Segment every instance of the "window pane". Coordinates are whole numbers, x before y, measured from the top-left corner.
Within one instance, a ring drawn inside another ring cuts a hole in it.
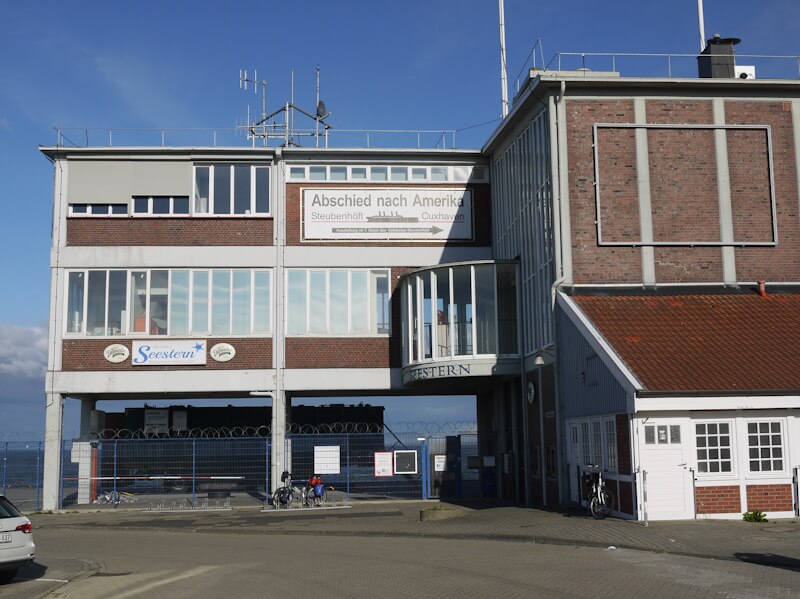
[[[655,444],[655,426],[645,426],[645,444]]]
[[[305,167],[290,167],[290,179],[305,179]]]
[[[171,335],[187,335],[189,332],[189,270],[173,270],[170,285],[170,321],[169,330]]]
[[[419,275],[419,280],[422,290],[422,311],[421,315],[423,327],[422,332],[423,336],[422,341],[423,358],[428,359],[432,357],[433,313],[431,279],[431,272],[427,271]]]
[[[230,189],[230,165],[224,164],[214,165],[214,214],[231,214]]]
[[[90,206],[91,214],[96,215],[107,215],[109,212],[109,204],[94,204]]]
[[[75,204],[71,205],[71,212],[74,214],[86,214],[88,210],[88,205],[84,204]]]
[[[210,166],[195,167],[195,187],[194,212],[199,213],[209,213],[209,192]]]
[[[388,178],[388,172],[386,167],[371,167],[370,171],[371,173],[371,180],[376,181],[386,181]]]
[[[149,197],[133,197],[134,207],[134,213],[139,214],[145,214],[149,213]]]
[[[391,181],[408,181],[408,171],[407,167],[391,167]]]
[[[269,184],[270,180],[270,173],[269,168],[263,167],[255,168],[256,176],[255,212],[261,214],[268,214],[270,210],[269,200],[270,194]]]
[[[365,180],[367,177],[367,171],[366,167],[351,167],[351,180]]]
[[[131,312],[130,319],[130,330],[133,332],[143,333],[147,331],[146,309],[147,305],[147,272],[133,271],[131,274],[130,297],[129,308]]]
[[[423,167],[413,167],[412,170],[412,180],[425,180],[427,177],[427,169]]]
[[[681,444],[680,426],[678,425],[670,425],[670,444]]]
[[[470,267],[461,266],[452,268],[453,286],[453,324],[455,335],[455,355],[472,355],[472,305],[471,290]]]
[[[112,214],[117,215],[127,215],[128,211],[128,208],[126,204],[111,204]]]
[[[250,304],[251,290],[251,270],[233,270],[232,321],[231,332],[235,335],[245,335],[250,334],[250,318],[251,308]]]
[[[251,210],[251,169],[249,165],[234,165],[234,214],[249,214]]]
[[[343,166],[330,166],[330,174],[329,178],[333,181],[345,181],[347,178],[347,167]]]
[[[496,283],[498,307],[499,354],[517,354],[517,327],[516,314],[517,310],[516,303],[517,299],[516,270],[514,264],[496,264],[497,279]]]
[[[170,214],[170,197],[158,196],[152,198],[152,210],[153,214],[164,215]]]
[[[230,270],[214,270],[212,273],[212,296],[211,319],[211,333],[217,335],[230,334]]]
[[[449,269],[440,269],[435,271],[436,289],[437,327],[437,348],[436,346],[437,357],[446,357],[450,356],[450,300]]]
[[[448,176],[447,167],[431,167],[431,181],[448,181]]]
[[[371,333],[384,334],[389,334],[391,326],[391,317],[389,305],[390,296],[389,289],[389,275],[387,271],[371,271],[371,281],[372,319],[371,317],[372,329]]]
[[[310,166],[309,169],[309,180],[325,180],[327,173],[327,167],[323,166]]]
[[[495,290],[494,269],[493,265],[475,265],[475,274],[476,318],[478,342],[478,354],[493,354],[497,353],[496,344],[496,337]]]
[[[168,287],[169,271],[165,270],[153,270],[150,275],[150,333],[156,335],[166,335],[168,322]]]
[[[68,323],[67,332],[72,333],[83,333],[84,290],[84,282],[85,280],[83,272],[70,272],[68,276],[68,312],[67,321]]]
[[[124,326],[127,320],[126,306],[127,296],[127,271],[116,270],[109,272],[108,311],[108,329],[107,334],[112,335],[120,335],[125,333]]]
[[[106,278],[107,271],[89,271],[87,300],[87,335],[105,335]]]
[[[287,332],[290,334],[306,334],[306,270],[289,270],[288,275],[287,310]]]
[[[254,312],[253,333],[269,333],[271,329],[270,326],[270,272],[266,271],[258,271],[254,273]]]
[[[356,333],[368,333],[368,321],[369,313],[367,272],[361,271],[357,271],[351,273],[351,332]]]
[[[309,277],[309,298],[310,304],[308,333],[327,333],[327,290],[326,275],[325,271],[311,271]]]
[[[348,330],[348,271],[335,270],[330,272],[330,332],[333,334],[346,334]]]
[[[172,214],[189,214],[189,200],[188,196],[173,197],[173,207]]]
[[[194,271],[192,274],[192,318],[191,331],[196,334],[198,333],[205,334],[209,332],[209,271]]]

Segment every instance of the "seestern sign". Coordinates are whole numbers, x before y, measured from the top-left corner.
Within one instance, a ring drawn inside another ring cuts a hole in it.
[[[132,364],[136,366],[163,365],[191,365],[206,364],[206,342],[202,340],[164,341],[151,341],[133,341]]]

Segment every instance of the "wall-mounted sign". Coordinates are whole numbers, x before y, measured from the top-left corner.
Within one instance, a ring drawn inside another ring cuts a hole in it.
[[[417,454],[417,450],[394,450],[394,470],[395,474],[418,474]]]
[[[337,444],[336,446],[314,446],[314,474],[340,474],[340,448]]]
[[[374,452],[374,477],[389,477],[393,476],[393,452]]]
[[[446,472],[446,455],[434,455],[434,472]]]
[[[210,356],[217,362],[228,362],[235,356],[236,352],[234,347],[227,343],[216,343],[209,351]]]
[[[106,360],[112,363],[121,363],[128,359],[130,353],[127,347],[121,344],[111,344],[104,349],[103,355]]]
[[[193,365],[206,363],[206,342],[201,340],[157,341],[146,340],[148,341],[133,341],[132,364],[138,366],[161,365]]]
[[[145,409],[144,420],[144,430],[146,435],[151,434],[166,434],[169,430],[169,409]]]
[[[473,212],[472,191],[464,189],[422,188],[314,188],[303,190],[304,238],[310,240],[316,239],[349,240],[409,240],[428,241],[473,240]]]

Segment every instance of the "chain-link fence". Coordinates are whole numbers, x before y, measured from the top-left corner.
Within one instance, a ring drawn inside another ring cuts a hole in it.
[[[144,508],[148,503],[170,501],[196,505],[199,500],[222,498],[268,505],[271,488],[271,436],[218,436],[207,432],[199,437],[126,435],[113,434],[111,438],[65,441],[63,446],[60,489],[61,507],[98,504],[115,505],[122,501],[141,501]],[[365,432],[349,432],[347,427],[339,427],[340,433],[326,427],[313,429],[309,432],[288,432],[285,439],[284,462],[277,471],[289,471],[295,481],[303,481],[314,475],[319,475],[335,500],[380,498],[476,497],[482,494],[478,439],[476,433],[410,432],[399,433],[372,428]],[[44,443],[5,442],[0,445],[2,456],[0,490],[27,512],[41,509],[44,456]]]

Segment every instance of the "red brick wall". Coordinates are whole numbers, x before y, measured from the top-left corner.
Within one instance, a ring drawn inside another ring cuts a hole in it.
[[[267,369],[272,368],[272,338],[215,338],[207,340],[207,351],[217,343],[229,343],[236,349],[236,356],[228,362],[217,362],[207,355],[207,365],[159,366],[132,366],[132,357],[120,364],[114,364],[107,361],[103,355],[104,348],[113,343],[125,345],[130,351],[133,347],[130,339],[101,338],[103,339],[71,339],[62,341],[62,371],[145,371],[162,370],[166,371],[181,370],[224,370]]]
[[[770,281],[797,281],[800,277],[800,217],[798,213],[798,196],[792,122],[791,104],[784,102],[767,102],[725,101],[726,122],[730,124],[746,124],[769,125],[771,129],[779,244],[774,248],[736,248],[737,279],[741,281],[752,281],[763,279]],[[734,195],[738,206],[743,207],[734,214],[734,221],[745,218],[739,228],[745,228],[750,225],[742,197],[751,197],[753,204],[751,211],[760,210],[759,220],[752,223],[754,229],[753,234],[762,234],[766,225],[763,212],[767,180],[762,168],[757,169],[753,177],[749,177],[739,169],[732,170],[732,187],[734,174],[744,188]],[[756,135],[755,131],[748,136],[739,135],[748,143],[742,150],[744,158],[753,158],[763,167],[765,160],[753,142]]]
[[[308,337],[287,337],[285,359],[287,368],[309,369],[318,368],[390,368],[389,338],[378,338],[326,337],[322,338]]]
[[[741,512],[740,488],[737,484],[730,486],[708,486],[696,487],[695,491],[696,511],[699,514],[714,514],[737,513]]]
[[[87,218],[76,217],[67,219],[67,245],[79,246],[273,246],[273,220],[269,218],[238,218],[234,217],[204,218],[197,217],[185,218],[143,218],[139,217],[121,218]]]
[[[778,512],[793,511],[793,503],[792,488],[790,484],[773,484],[771,485],[747,485],[746,489],[747,503],[747,511]]]
[[[391,183],[372,184],[360,184],[353,182],[345,184],[327,182],[323,184],[297,183],[286,184],[286,245],[342,246],[351,246],[362,247],[366,245],[382,245],[415,247],[420,245],[420,241],[366,242],[362,241],[346,242],[316,241],[302,241],[302,214],[301,207],[302,195],[301,190],[315,188],[334,188],[373,187],[378,188],[409,187],[409,185],[399,185]],[[479,184],[467,185],[452,183],[434,185],[428,184],[412,185],[410,186],[423,188],[464,188],[473,190],[473,221],[475,241],[463,241],[441,242],[442,245],[491,246],[491,219],[490,188],[489,184]]]
[[[713,129],[649,129],[648,138],[653,228],[655,241],[712,241],[720,239],[716,153]],[[568,154],[574,278],[576,283],[629,283],[642,281],[640,250],[634,247],[598,247],[595,224],[594,163],[592,148],[592,124],[597,123],[634,123],[633,100],[593,100],[573,99],[567,101]],[[767,125],[771,127],[779,241],[778,248],[735,248],[738,281],[790,281],[800,279],[800,220],[790,103],[729,100],[725,102],[727,124]],[[768,163],[764,130],[727,130],[727,144],[735,241],[767,241],[771,239]],[[640,238],[635,143],[634,130],[601,128],[598,132],[599,164],[601,192],[601,218],[604,241],[634,241]],[[723,281],[721,247],[654,247],[656,279],[659,283]],[[655,124],[713,124],[712,100],[646,100],[646,121]]]

